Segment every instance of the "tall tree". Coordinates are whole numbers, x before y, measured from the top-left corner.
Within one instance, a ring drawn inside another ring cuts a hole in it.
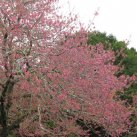
[[[1,124],[3,129],[1,136],[3,137],[7,137],[9,132],[8,123],[8,113],[12,103],[12,94],[16,84],[23,79],[27,79],[26,77],[29,73],[33,76],[38,77],[35,75],[38,67],[44,67],[48,64],[48,60],[46,58],[48,52],[46,47],[54,47],[57,45],[57,41],[62,38],[68,33],[72,31],[72,27],[71,22],[73,22],[75,18],[70,17],[70,19],[64,20],[62,16],[57,14],[56,9],[57,8],[56,4],[57,0],[1,0],[0,3],[0,79],[0,102]],[[21,81],[25,86],[25,82]],[[37,91],[35,89],[33,92]],[[41,62],[41,64],[38,63]],[[20,89],[19,90],[20,93]]]
[[[86,121],[92,121],[92,122],[103,126],[108,134],[112,136],[117,136],[124,132],[129,128],[130,123],[128,120],[130,113],[127,108],[123,106],[121,101],[117,101],[114,99],[116,91],[118,90],[122,91],[125,86],[127,86],[128,82],[132,81],[132,78],[123,75],[118,78],[115,76],[115,72],[120,68],[114,65],[113,64],[115,60],[115,56],[114,52],[110,51],[105,51],[102,45],[98,45],[97,47],[77,47],[73,41],[73,45],[69,45],[72,41],[70,38],[66,44],[65,48],[65,52],[63,53],[57,58],[53,56],[50,68],[53,68],[53,72],[48,74],[48,75],[54,83],[54,86],[57,91],[61,88],[61,92],[59,96],[61,100],[66,100],[67,106],[72,107],[71,110],[75,112],[78,109],[79,118],[83,118]],[[69,103],[69,97],[72,97],[71,102]],[[72,103],[74,99],[74,104]]]

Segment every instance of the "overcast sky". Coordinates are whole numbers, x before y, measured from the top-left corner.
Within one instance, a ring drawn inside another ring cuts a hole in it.
[[[60,0],[61,4],[62,4],[64,9],[62,10],[66,11],[69,9],[78,14],[80,18],[80,20],[86,24],[88,24],[91,19],[92,21],[95,12],[98,8],[99,10],[99,14],[95,19],[94,21],[96,29],[102,32],[107,32],[107,34],[112,34],[118,38],[120,40],[126,40],[126,39],[130,40],[130,42],[129,47],[133,47],[137,49],[137,0]]]

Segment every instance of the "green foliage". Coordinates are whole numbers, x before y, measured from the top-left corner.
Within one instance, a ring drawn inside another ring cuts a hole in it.
[[[46,126],[50,128],[50,129],[54,129],[56,126],[56,125],[55,121],[51,120],[47,120],[46,122]]]
[[[129,49],[127,49],[126,52],[127,56],[124,60],[123,63],[125,67],[124,72],[124,74],[129,75],[130,75],[130,76],[134,74],[137,75],[137,53],[135,49],[133,48]]]
[[[75,133],[71,133],[68,137],[78,137]]]
[[[99,43],[106,44],[107,44],[108,40],[107,36],[106,38],[106,33],[92,32],[94,33],[90,33],[89,36],[88,44],[95,45]]]
[[[137,94],[137,84],[135,83],[134,83],[127,89],[126,89],[124,93],[118,92],[117,95],[120,96],[121,99],[123,100],[127,100],[128,103],[132,104],[133,102],[132,97]]]
[[[117,51],[121,49],[122,48],[126,48],[126,43],[123,41],[118,41],[115,36],[114,36],[111,34],[107,36],[107,35],[104,31],[103,33],[101,32],[94,31],[96,32],[89,33],[89,35],[88,44],[93,45],[95,45],[101,43],[105,46],[105,49],[110,49],[110,48],[114,50],[115,51]]]

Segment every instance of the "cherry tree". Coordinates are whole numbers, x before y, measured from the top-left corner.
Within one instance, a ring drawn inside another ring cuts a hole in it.
[[[71,32],[74,26],[70,24],[76,19],[71,17],[69,18],[65,18],[57,13],[57,0],[1,0],[0,3],[0,79],[1,77],[0,84],[0,107],[2,132],[2,136],[8,136],[8,117],[10,108],[11,108],[13,96],[13,92],[17,83],[20,82],[22,83],[17,92],[21,92],[21,89],[25,90],[26,88],[30,88],[29,90],[35,92],[38,90],[37,88],[33,90],[29,87],[31,84],[26,85],[29,80],[27,78],[30,74],[33,80],[38,80],[36,73],[38,67],[44,67],[46,68],[48,64],[48,60],[46,58],[48,52],[47,47],[51,47],[53,48],[58,45],[58,40],[64,38],[66,34]]]
[[[76,121],[79,119],[82,119],[87,122],[91,122],[99,126],[103,126],[109,135],[118,136],[123,133],[128,131],[131,124],[129,119],[131,112],[124,106],[124,102],[114,100],[116,90],[122,90],[131,79],[124,76],[117,78],[114,74],[119,68],[113,65],[113,62],[115,57],[113,52],[104,51],[102,45],[98,45],[98,49],[84,47],[79,46],[81,43],[76,43],[73,38],[73,44],[70,48],[70,41],[63,46],[63,49],[61,48],[59,53],[57,50],[50,52],[50,60],[47,69],[39,68],[37,73],[35,73],[34,78],[31,73],[27,72],[24,78],[19,82],[15,85],[13,103],[17,105],[12,106],[10,113],[12,116],[11,120],[20,115],[25,115],[24,121],[20,123],[19,134],[23,136],[41,136],[45,135],[52,136],[50,135],[59,136],[65,136],[73,134],[80,135],[86,134],[80,126],[76,125]],[[30,95],[31,91],[32,90],[34,94]],[[74,46],[78,44],[78,48]],[[20,92],[17,91],[20,89]]]
[[[37,75],[40,76],[41,75],[40,79],[34,78],[33,81],[36,81],[34,86],[29,83],[25,83],[25,86],[23,85],[22,81],[19,82],[16,89],[22,86],[24,86],[21,90],[23,92],[25,88],[28,94],[29,90],[35,88],[33,91],[38,91],[32,96],[34,96],[31,101],[36,103],[30,103],[30,100],[26,98],[19,102],[15,98],[15,104],[18,102],[20,108],[29,109],[31,111],[31,115],[26,116],[24,121],[20,125],[19,131],[20,135],[25,136],[43,136],[41,135],[54,136],[88,135],[88,131],[84,131],[77,123],[78,118],[88,123],[91,123],[97,126],[102,126],[104,129],[107,135],[114,136],[119,136],[129,131],[131,125],[130,118],[131,112],[128,107],[123,106],[125,102],[115,99],[115,95],[116,91],[123,91],[129,82],[133,80],[131,77],[122,76],[118,78],[115,75],[119,68],[118,66],[114,66],[115,57],[114,52],[110,51],[105,51],[102,45],[98,45],[97,47],[89,47],[81,45],[85,38],[77,35],[77,37],[70,37],[63,45],[60,45],[59,51],[54,49],[50,51],[49,62],[47,69],[40,68]],[[34,104],[31,109],[29,104]],[[28,74],[27,79],[30,75],[32,80],[32,75]],[[41,80],[43,75],[44,81]],[[36,115],[39,117],[35,119]],[[18,92],[15,92],[16,95]]]
[[[53,81],[53,86],[55,91],[59,91],[56,96],[62,102],[66,102],[65,106],[67,110],[68,110],[70,114],[77,113],[75,114],[79,116],[77,118],[81,119],[98,124],[104,127],[108,135],[114,136],[118,136],[123,133],[128,132],[129,126],[130,128],[131,123],[129,119],[131,113],[128,108],[124,107],[124,102],[114,99],[115,97],[116,91],[123,91],[126,86],[127,88],[127,83],[130,83],[134,78],[124,76],[124,75],[118,78],[114,74],[120,69],[118,66],[114,66],[113,64],[115,60],[115,55],[113,51],[105,51],[102,45],[97,45],[97,47],[93,47],[79,46],[81,44],[75,43],[76,38],[74,39],[70,39],[64,44],[64,48],[61,55],[57,57],[56,56],[52,56],[49,69],[47,74],[49,78]]]
[[[10,131],[14,130],[18,136],[26,137],[35,136],[73,136],[88,135],[88,131],[84,131],[81,126],[77,124],[77,120],[81,119],[87,122],[93,122],[100,126],[103,126],[108,135],[114,136],[118,136],[128,131],[131,124],[129,120],[131,112],[124,106],[124,102],[114,99],[117,90],[122,91],[132,79],[123,75],[118,78],[114,75],[120,67],[113,65],[115,58],[113,51],[104,51],[102,44],[95,47],[87,46],[87,33],[81,25],[79,31],[74,33],[75,27],[75,17],[64,17],[58,14],[57,9],[57,0],[1,0],[0,5],[0,79],[0,115],[1,119],[0,123],[2,131],[1,134],[2,137],[7,137]]]

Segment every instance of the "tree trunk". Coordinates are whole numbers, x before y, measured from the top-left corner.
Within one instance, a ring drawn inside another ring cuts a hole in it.
[[[1,97],[1,119],[2,129],[3,127],[1,135],[3,137],[7,137],[8,136],[8,132],[7,121],[7,117],[4,103],[4,101]]]
[[[2,137],[8,137],[9,132],[8,125],[8,113],[7,113],[10,107],[6,107],[9,106],[10,106],[11,101],[8,101],[8,98],[10,94],[13,90],[14,84],[14,82],[12,82],[12,77],[10,77],[5,84],[4,88],[3,89],[2,93],[0,97],[0,107],[1,119],[0,123],[2,127],[1,136]]]

